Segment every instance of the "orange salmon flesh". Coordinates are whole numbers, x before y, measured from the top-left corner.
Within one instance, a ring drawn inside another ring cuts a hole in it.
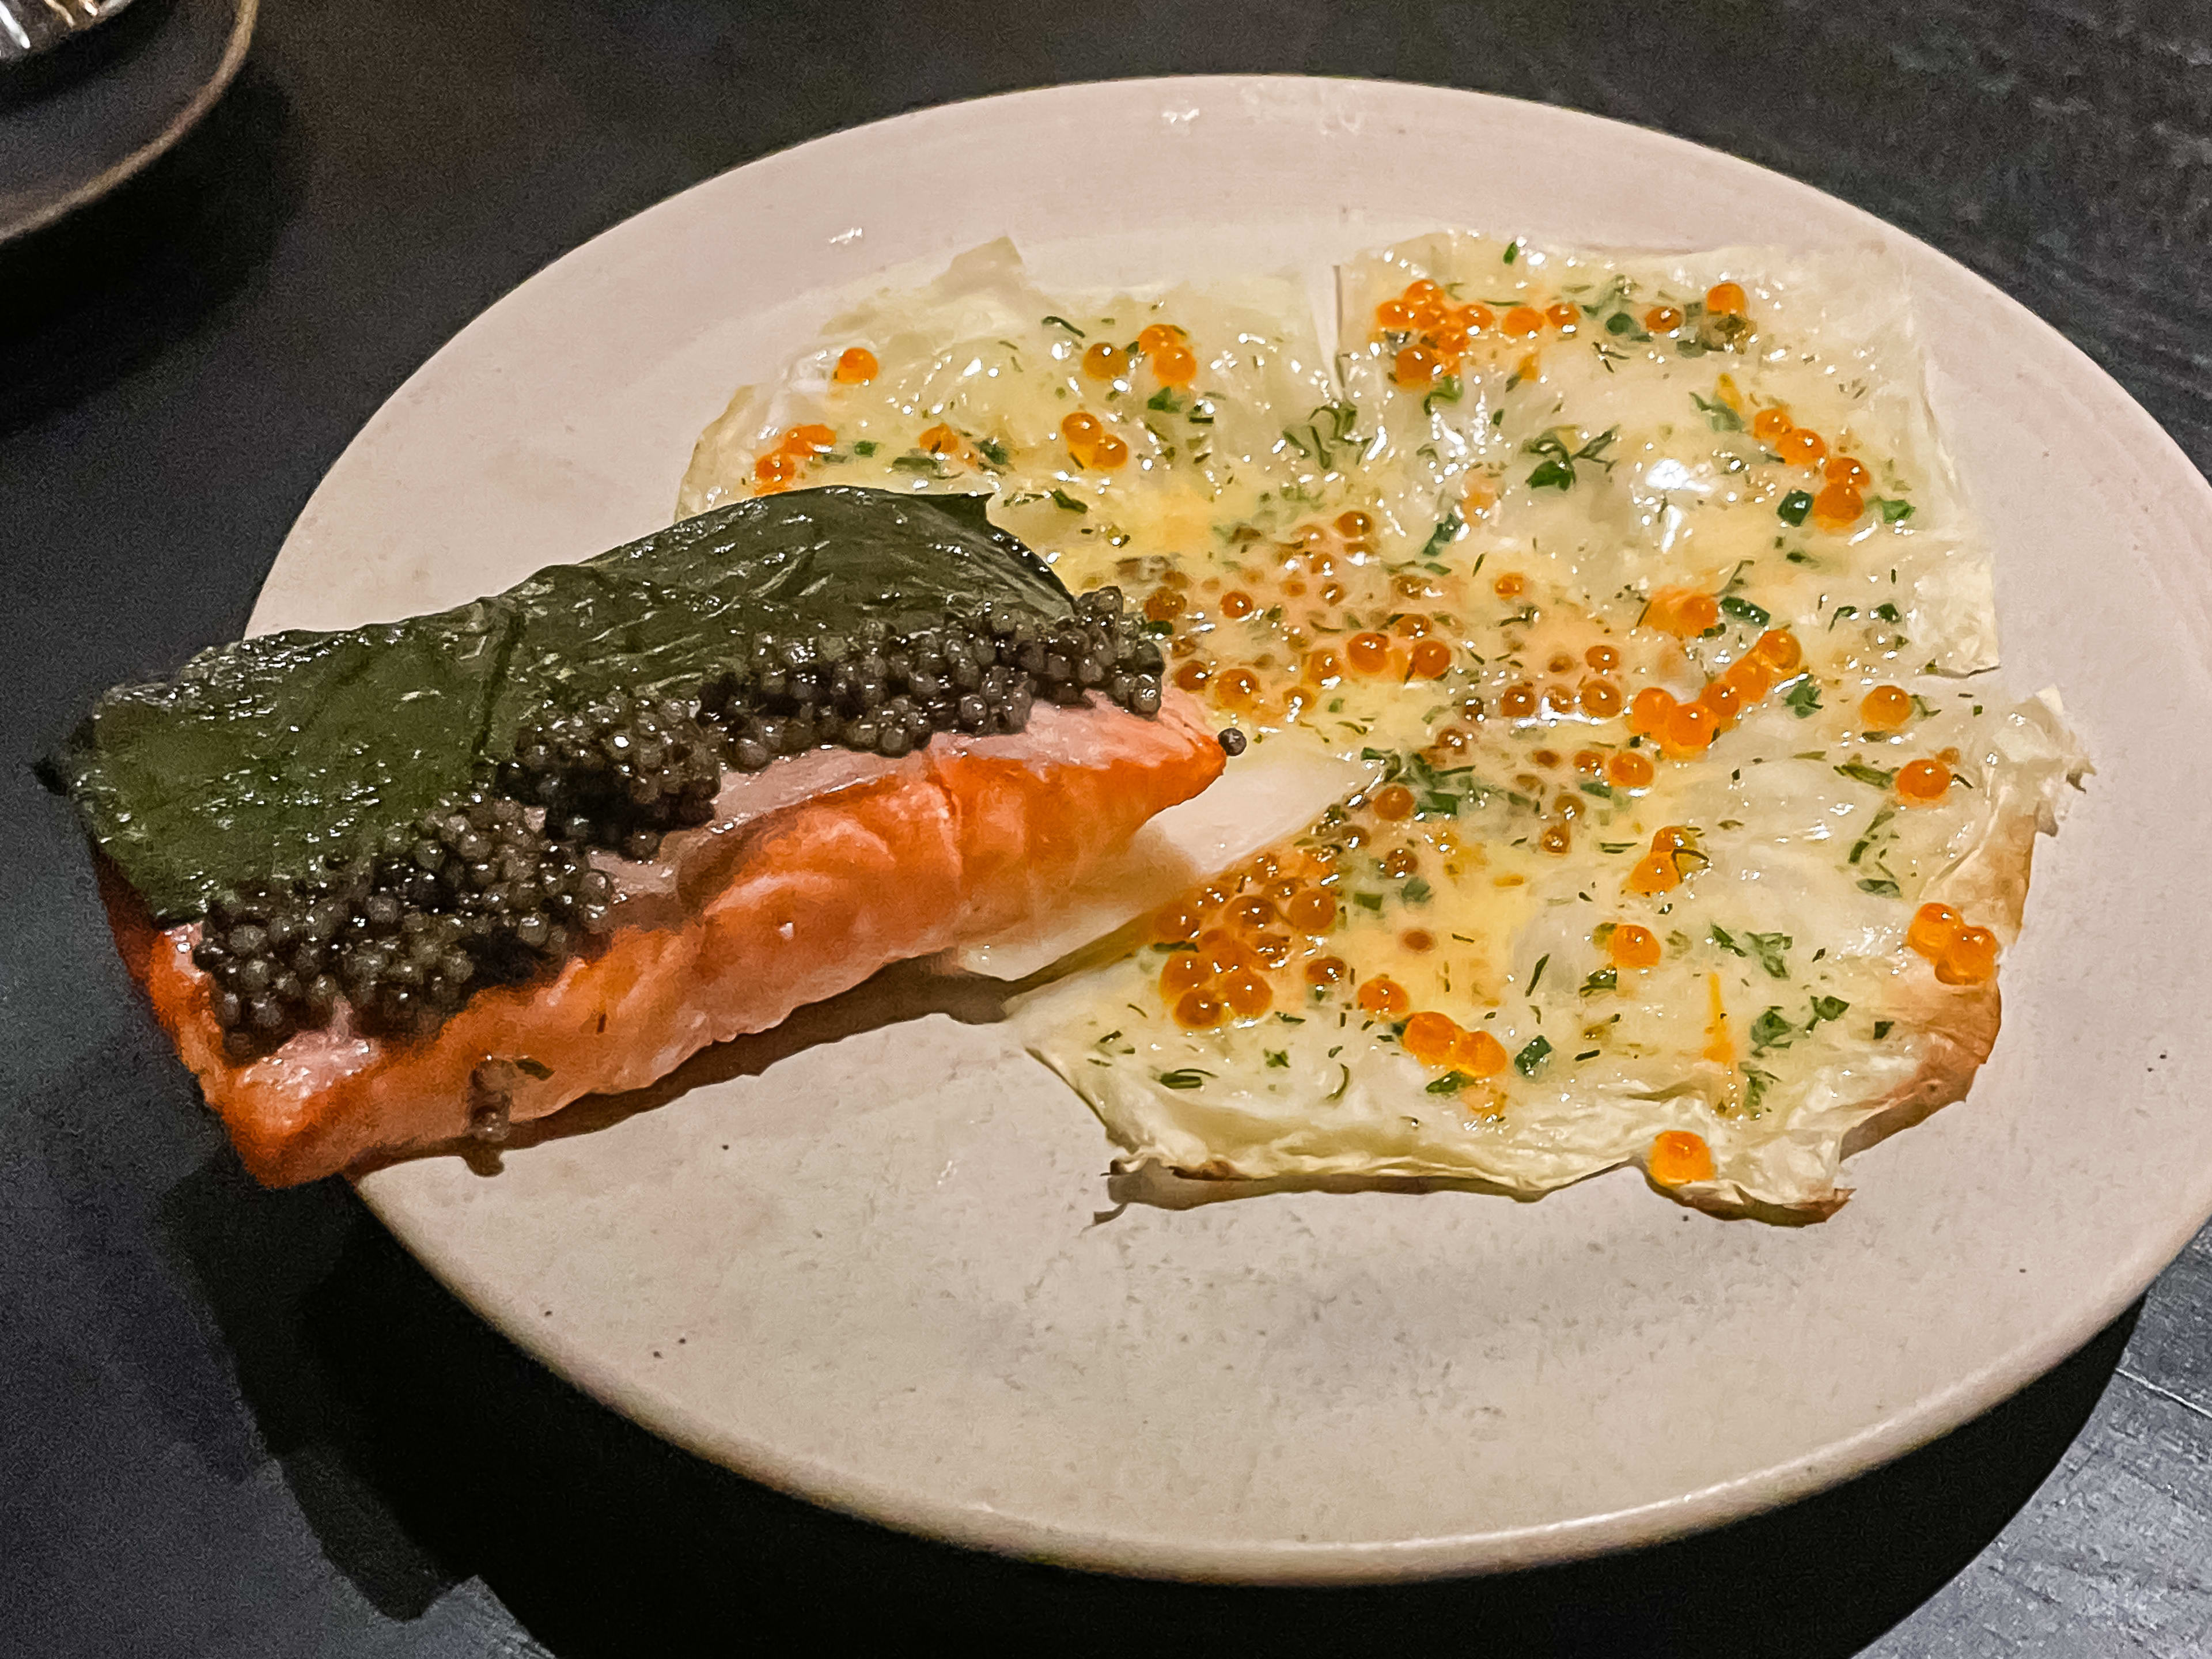
[[[234,1064],[212,1007],[213,980],[191,962],[197,923],[156,932],[120,879],[102,872],[118,946],[249,1170],[267,1186],[286,1186],[342,1171],[364,1158],[544,1115],[586,1095],[642,1088],[712,1043],[775,1026],[796,1008],[852,988],[886,964],[985,940],[1018,925],[1121,848],[1148,818],[1205,789],[1223,771],[1224,752],[1194,700],[1171,691],[1156,720],[1111,708],[1037,708],[1024,732],[982,738],[945,734],[921,753],[861,768],[823,793],[791,799],[778,774],[810,758],[798,756],[749,777],[728,776],[720,805],[757,787],[775,791],[778,804],[667,839],[675,884],[647,923],[617,921],[601,945],[540,981],[483,990],[428,1036],[382,1038],[356,1031],[343,1012],[329,1029],[301,1032],[268,1055]]]

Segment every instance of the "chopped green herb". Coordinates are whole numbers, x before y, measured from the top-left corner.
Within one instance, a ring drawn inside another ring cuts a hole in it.
[[[1822,708],[1820,684],[1809,674],[1801,678],[1784,698],[1784,704],[1800,719],[1809,717]]]
[[[1584,1061],[1599,1056],[1602,1051],[1595,1048],[1578,1053],[1574,1056],[1574,1060],[1577,1062]]]
[[[1736,942],[1733,936],[1717,924],[1711,927],[1709,937],[1712,942],[1736,956],[1748,959],[1749,952]]]
[[[1382,900],[1381,894],[1370,891],[1358,891],[1352,896],[1355,903],[1366,909],[1379,912],[1382,907]]]
[[[1463,1073],[1453,1072],[1443,1075],[1426,1085],[1425,1092],[1437,1095],[1449,1095],[1456,1093],[1473,1079]]]
[[[1747,1066],[1741,1069],[1746,1081],[1745,1110],[1757,1115],[1765,1094],[1778,1080],[1772,1073]]]
[[[1009,453],[1002,441],[993,436],[975,440],[975,448],[994,466],[1003,468],[1010,465]]]
[[[1458,377],[1447,374],[1438,378],[1424,398],[1424,412],[1432,414],[1437,404],[1455,404],[1462,400],[1463,386]]]
[[[1050,498],[1062,509],[1079,514],[1088,514],[1087,504],[1070,495],[1061,488],[1054,487],[1050,492]]]
[[[1894,603],[1886,603],[1875,608],[1872,613],[1877,618],[1893,624],[1898,623],[1902,618]]]
[[[1869,823],[1865,833],[1853,846],[1848,856],[1847,863],[1856,864],[1868,849],[1879,832],[1895,816],[1896,809],[1890,806],[1883,806]]]
[[[1860,890],[1875,896],[1895,897],[1901,896],[1901,890],[1895,880],[1885,878],[1862,878],[1856,884]]]
[[[872,457],[878,451],[879,445],[875,440],[863,440],[854,441],[852,448],[854,454],[862,458]]]
[[[1719,599],[1719,607],[1724,612],[1753,626],[1764,628],[1771,620],[1771,613],[1765,609],[1736,595],[1731,594]]]
[[[1429,902],[1432,890],[1426,880],[1418,876],[1407,879],[1401,889],[1401,896],[1405,902],[1414,905],[1421,905]]]
[[[1054,315],[1047,315],[1042,319],[1043,324],[1060,327],[1079,338],[1087,337],[1085,331],[1063,318]]]
[[[1831,996],[1814,996],[1811,1000],[1812,1023],[1807,1029],[1823,1022],[1832,1022],[1840,1018],[1848,1010],[1850,1005],[1845,1000]]]
[[[1520,249],[1520,245],[1516,240],[1509,244],[1502,257],[1502,262],[1509,265],[1512,264],[1517,258]]]
[[[1157,1081],[1165,1087],[1179,1091],[1191,1091],[1202,1087],[1204,1083],[1212,1074],[1196,1068],[1182,1068],[1156,1074]]]
[[[1437,524],[1418,557],[1424,560],[1434,558],[1460,536],[1464,527],[1464,520],[1456,508],[1448,511]]]
[[[940,457],[915,449],[893,459],[890,464],[895,470],[939,477],[945,477],[946,468]]]
[[[1542,978],[1549,960],[1549,954],[1540,957],[1532,973],[1528,986],[1528,994],[1533,996]]]
[[[1855,760],[1835,766],[1833,769],[1841,775],[1880,789],[1888,790],[1893,783],[1896,775],[1895,770],[1885,770]]]
[[[1911,502],[1900,499],[1875,497],[1869,501],[1869,505],[1878,508],[1885,524],[1893,524],[1904,521],[1912,516],[1914,508]]]
[[[1552,1046],[1547,1038],[1540,1035],[1534,1038],[1514,1056],[1513,1065],[1525,1077],[1532,1077],[1552,1052]]]
[[[1743,429],[1744,423],[1740,415],[1724,403],[1717,400],[1710,401],[1692,392],[1692,400],[1705,416],[1710,428],[1715,431],[1739,431]]]
[[[1793,1043],[1798,1034],[1796,1028],[1778,1006],[1768,1006],[1753,1023],[1750,1032],[1754,1051],[1759,1052],[1772,1048],[1784,1048]]]
[[[1802,526],[1813,505],[1813,496],[1804,490],[1793,490],[1784,496],[1777,509],[1778,516],[1782,521],[1794,526]]]
[[[1788,974],[1784,954],[1793,945],[1792,937],[1781,933],[1753,933],[1747,934],[1764,969],[1773,978],[1786,980]]]
[[[1885,1039],[1894,1025],[1895,1021],[1885,1019],[1875,1022],[1873,1028],[1873,1036],[1876,1041]]]
[[[1267,1067],[1287,1069],[1290,1064],[1287,1050],[1265,1050]]]
[[[1580,995],[1589,996],[1615,989],[1618,986],[1618,969],[1609,966],[1591,973],[1580,988]]]

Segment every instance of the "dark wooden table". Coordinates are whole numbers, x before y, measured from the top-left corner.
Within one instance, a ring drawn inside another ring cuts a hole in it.
[[[738,1647],[772,1626],[1069,1650],[1373,1651],[1388,1643],[1528,1654],[2202,1655],[2212,1651],[2212,1232],[2202,1237],[2136,1310],[2041,1382],[1944,1441],[1838,1491],[1723,1532],[1626,1557],[1500,1579],[1328,1593],[1133,1584],[962,1553],[811,1510],[672,1451],[527,1362],[437,1287],[336,1182],[272,1195],[242,1177],[113,962],[72,827],[26,764],[110,680],[236,634],[293,516],[347,441],[410,371],[483,307],[561,252],[670,192],[784,144],[923,104],[1056,81],[1177,71],[1293,70],[1444,82],[1559,103],[1661,127],[1774,167],[1858,203],[1973,265],[2081,342],[2205,465],[2212,453],[2212,9],[2189,0],[1833,0],[1620,8],[1594,0],[1504,0],[1486,6],[1223,0],[1204,6],[716,6],[702,0],[476,0],[466,6],[271,0],[246,71],[198,135],[123,194],[0,258],[0,656],[7,763],[0,787],[0,1652],[58,1655],[664,1654]]]

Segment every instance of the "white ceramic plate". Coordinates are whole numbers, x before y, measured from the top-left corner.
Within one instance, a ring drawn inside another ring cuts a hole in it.
[[[350,447],[303,514],[264,590],[254,627],[346,625],[452,603],[664,523],[694,436],[741,380],[770,373],[847,290],[1011,232],[1050,282],[1160,279],[1230,266],[1312,265],[1406,233],[1456,222],[1558,240],[1649,245],[1887,242],[1905,261],[1961,471],[1996,537],[2008,680],[2022,691],[2059,684],[2100,769],[2058,842],[2043,843],[2024,940],[2007,959],[2004,1036],[1969,1100],[1853,1162],[1861,1194],[1829,1224],[1801,1231],[1715,1222],[1658,1200],[1630,1173],[1524,1204],[1468,1195],[1279,1195],[1177,1212],[1135,1206],[1103,1221],[1108,1143],[1082,1105],[989,1025],[945,1017],[912,975],[712,1055],[689,1091],[598,1131],[508,1151],[495,1178],[446,1158],[386,1168],[361,1188],[396,1234],[487,1318],[605,1401],[712,1459],[826,1503],[968,1542],[1120,1570],[1267,1579],[1346,1578],[1498,1568],[1615,1547],[1713,1523],[1829,1484],[1952,1427],[2047,1368],[2125,1307],[2212,1210],[2212,1123],[2197,1081],[2212,1070],[2212,968],[2195,926],[2212,802],[2212,491],[2148,417],[2058,335],[1953,262],[1844,204],[1751,166],[1656,135],[1548,108],[1407,85],[1199,78],[1063,88],[930,111],[812,143],[698,186],[575,251],[489,311],[415,375]]]

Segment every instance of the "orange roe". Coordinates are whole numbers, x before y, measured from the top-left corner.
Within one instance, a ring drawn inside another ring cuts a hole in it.
[[[1802,662],[1802,649],[1792,633],[1785,629],[1770,629],[1761,634],[1752,647],[1753,653],[1773,668],[1778,675],[1787,676],[1794,672]]]
[[[1427,1011],[1413,1013],[1408,1019],[1400,1041],[1407,1054],[1425,1066],[1438,1066],[1447,1064],[1452,1058],[1463,1033],[1457,1023],[1446,1015]]]
[[[1455,1042],[1451,1060],[1453,1069],[1478,1079],[1493,1076],[1504,1071],[1509,1063],[1509,1056],[1504,1046],[1487,1031],[1464,1032]]]
[[[1186,386],[1194,380],[1199,367],[1194,353],[1186,345],[1178,341],[1161,347],[1152,353],[1150,361],[1154,374],[1164,386]]]
[[[1785,461],[1794,465],[1805,466],[1816,465],[1826,458],[1827,448],[1826,441],[1815,432],[1805,428],[1794,428],[1777,439],[1776,447]]]
[[[1414,646],[1411,654],[1409,667],[1412,678],[1432,679],[1443,676],[1451,666],[1453,654],[1450,647],[1441,641],[1425,638]]]
[[[1607,758],[1605,769],[1607,780],[1615,787],[1634,791],[1648,787],[1653,781],[1656,771],[1650,760],[1640,753],[1633,750],[1620,750]]]
[[[1662,946],[1656,934],[1645,927],[1633,924],[1620,924],[1614,927],[1607,943],[1608,957],[1616,968],[1643,969],[1656,966],[1662,958]]]
[[[1938,959],[1966,925],[1954,908],[1939,902],[1926,902],[1918,907],[1907,929],[1906,944],[1912,951],[1933,961]]]
[[[1386,975],[1376,975],[1362,983],[1357,996],[1358,1006],[1365,1012],[1394,1018],[1406,1012],[1411,1004],[1409,995],[1401,985]]]
[[[939,456],[959,456],[966,447],[965,441],[959,433],[948,424],[939,423],[925,429],[918,437],[918,447],[927,453]]]
[[[1672,335],[1682,326],[1685,314],[1678,308],[1671,306],[1659,306],[1648,308],[1644,314],[1643,324],[1647,331],[1655,335]]]
[[[1729,665],[1719,678],[1721,683],[1730,688],[1745,703],[1756,702],[1765,696],[1776,683],[1776,671],[1754,652]]]
[[[1411,815],[1415,804],[1413,792],[1403,786],[1393,784],[1385,787],[1374,795],[1372,804],[1376,816],[1389,823],[1401,821]]]
[[[1908,762],[1899,772],[1894,782],[1899,798],[1912,805],[1929,805],[1941,801],[1948,791],[1953,775],[1948,767],[1938,760],[1924,758]]]
[[[1341,982],[1348,972],[1347,965],[1340,957],[1324,956],[1308,962],[1304,975],[1310,985],[1324,987]]]
[[[1082,458],[1086,465],[1105,471],[1115,470],[1127,463],[1129,454],[1126,442],[1117,435],[1109,433],[1103,436],[1093,445],[1088,456]]]
[[[1584,660],[1590,668],[1600,673],[1611,673],[1618,668],[1620,662],[1620,653],[1612,646],[1601,643],[1590,647],[1584,652]]]
[[[1892,730],[1903,726],[1914,713],[1914,704],[1911,696],[1901,688],[1893,685],[1878,685],[1869,691],[1863,699],[1860,707],[1861,720],[1867,727],[1880,730]]]
[[[1444,364],[1436,351],[1424,345],[1410,345],[1400,349],[1394,361],[1393,379],[1401,387],[1414,390],[1425,390],[1431,386],[1443,372]]]
[[[1669,714],[1661,742],[1670,757],[1680,758],[1701,753],[1711,744],[1718,725],[1712,710],[1700,703],[1680,704]]]
[[[1517,597],[1526,590],[1526,578],[1520,574],[1510,572],[1498,576],[1493,583],[1493,591],[1500,599],[1510,599]]]
[[[1211,963],[1197,951],[1172,952],[1163,968],[1159,981],[1163,1000],[1172,1001],[1188,992],[1200,988],[1213,977]]]
[[[1677,700],[1662,687],[1645,687],[1638,692],[1629,706],[1631,731],[1641,736],[1656,736],[1664,732],[1669,719],[1678,706]]]
[[[1503,332],[1516,337],[1527,337],[1540,333],[1544,325],[1544,314],[1527,305],[1516,305],[1505,313],[1502,321]]]
[[[1610,719],[1619,714],[1623,705],[1620,688],[1611,681],[1603,679],[1589,679],[1583,682],[1580,689],[1579,700],[1583,710],[1595,719]]]
[[[1123,355],[1118,347],[1105,342],[1098,342],[1090,346],[1083,355],[1082,369],[1086,377],[1101,381],[1112,381],[1122,373],[1125,366]]]
[[[1071,413],[1063,419],[1060,428],[1063,440],[1071,449],[1085,448],[1096,443],[1104,432],[1103,427],[1097,416],[1087,411],[1079,410]]]
[[[841,353],[833,372],[833,379],[837,384],[848,385],[866,384],[877,377],[880,368],[878,358],[866,348],[855,346],[848,348]]]
[[[1854,457],[1838,454],[1829,459],[1823,470],[1823,476],[1829,483],[1845,484],[1862,489],[1871,481],[1871,476],[1867,468]]]
[[[1218,994],[1231,1011],[1243,1020],[1257,1018],[1267,1012],[1273,1003],[1273,990],[1267,981],[1248,967],[1224,975],[1219,982]]]
[[[1645,895],[1654,895],[1669,890],[1680,884],[1681,876],[1674,858],[1667,854],[1655,851],[1639,860],[1628,877],[1626,884],[1631,890]]]
[[[1733,282],[1724,282],[1710,288],[1705,298],[1707,312],[1718,315],[1745,315],[1747,310],[1747,296],[1741,285]]]
[[[1537,695],[1533,686],[1524,683],[1509,687],[1499,697],[1500,712],[1508,718],[1516,720],[1529,718],[1537,712]]]
[[[1771,442],[1793,429],[1793,424],[1785,406],[1778,404],[1760,410],[1753,416],[1752,426],[1754,436]]]
[[[1186,337],[1182,330],[1175,325],[1157,323],[1148,325],[1140,331],[1137,342],[1137,349],[1140,353],[1149,356],[1175,344],[1181,343]]]
[[[1388,666],[1390,649],[1389,637],[1380,633],[1369,631],[1353,635],[1345,644],[1345,656],[1354,672],[1366,674],[1378,673]]]
[[[1997,939],[1990,930],[1978,927],[1963,927],[1953,937],[1935,964],[1936,977],[1947,985],[1973,985],[1987,982],[1996,972],[1999,947]]]
[[[1241,619],[1252,614],[1256,608],[1255,601],[1243,591],[1232,589],[1222,594],[1218,602],[1220,612],[1224,617],[1233,620]]]
[[[803,471],[803,463],[796,457],[782,451],[771,451],[757,458],[754,466],[754,475],[757,484],[763,487],[763,493],[770,493],[786,488]]]
[[[1695,589],[1668,587],[1655,592],[1648,605],[1641,623],[1683,640],[1698,636],[1718,624],[1720,614],[1717,600],[1711,594]]]
[[[1287,902],[1286,919],[1309,935],[1317,935],[1327,931],[1334,922],[1338,908],[1334,896],[1325,889],[1310,889],[1300,892]]]
[[[1702,1137],[1690,1131],[1664,1131],[1655,1137],[1647,1153],[1646,1164],[1650,1179],[1658,1186],[1674,1187],[1712,1179],[1716,1170],[1709,1146]]]
[[[1563,332],[1573,332],[1578,325],[1581,313],[1575,305],[1563,301],[1547,307],[1543,315],[1547,321]]]
[[[1304,673],[1307,679],[1319,685],[1332,685],[1341,679],[1344,671],[1342,660],[1334,650],[1324,647],[1311,652],[1307,657]]]
[[[1220,997],[1207,989],[1199,988],[1186,993],[1176,1004],[1174,1016],[1178,1024],[1188,1029],[1208,1029],[1220,1025],[1227,1017],[1227,1006]]]
[[[1814,496],[1811,512],[1815,520],[1824,527],[1832,529],[1847,527],[1856,521],[1864,511],[1864,497],[1856,486],[1846,483],[1828,483]]]

